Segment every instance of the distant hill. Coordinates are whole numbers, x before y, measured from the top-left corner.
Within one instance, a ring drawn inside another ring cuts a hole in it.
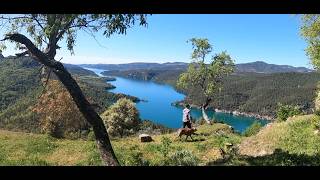
[[[63,64],[66,69],[72,74],[76,74],[80,76],[98,76],[95,73],[89,70],[87,70],[77,65],[69,64]]]
[[[100,69],[111,70],[122,70],[120,71],[129,70],[149,69],[162,70],[160,69],[167,70],[173,70],[186,69],[188,65],[188,63],[181,62],[177,62],[159,63],[149,63],[139,62],[137,63],[117,64],[80,64],[79,66],[83,67]]]
[[[78,66],[90,68],[103,69],[111,71],[115,71],[115,70],[119,71],[138,70],[142,70],[140,69],[146,70],[150,69],[155,70],[184,70],[188,67],[188,63],[181,62],[163,63],[145,63],[141,62],[143,63],[138,63],[116,64],[81,64]],[[243,72],[266,73],[272,73],[295,72],[299,72],[303,73],[312,72],[313,70],[303,67],[297,67],[286,65],[281,65],[269,64],[262,61],[256,61],[256,62],[237,64],[236,65],[236,72]]]
[[[265,73],[274,73],[293,72],[299,72],[303,73],[312,72],[313,70],[303,67],[295,67],[287,65],[281,65],[269,64],[262,61],[257,61],[255,62],[238,64],[236,65],[237,69],[237,72],[246,72]]]

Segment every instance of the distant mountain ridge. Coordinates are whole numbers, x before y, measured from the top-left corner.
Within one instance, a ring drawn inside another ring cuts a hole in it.
[[[129,70],[148,69],[153,69],[157,70],[164,69],[172,70],[176,69],[177,70],[182,69],[186,69],[188,65],[188,63],[181,62],[177,62],[159,63],[151,63],[137,62],[133,62],[135,63],[117,64],[79,64],[79,66],[83,67],[100,69],[111,70]]]
[[[116,70],[120,71],[135,70],[144,69],[144,70],[148,69],[161,70],[184,70],[188,67],[188,63],[180,62],[157,63],[146,63],[140,62],[138,63],[116,64],[79,64],[79,66],[83,67],[101,69],[109,70],[111,71]],[[304,73],[313,72],[314,70],[303,67],[296,67],[287,65],[283,65],[269,64],[262,61],[257,61],[255,62],[236,64],[236,72],[243,72],[266,73],[272,73],[293,72],[297,72]]]
[[[315,71],[304,67],[296,67],[287,65],[283,65],[269,64],[262,61],[257,61],[256,62],[237,64],[236,66],[237,68],[237,72],[246,72],[265,73],[274,73],[293,72],[297,72],[304,73],[311,72]]]

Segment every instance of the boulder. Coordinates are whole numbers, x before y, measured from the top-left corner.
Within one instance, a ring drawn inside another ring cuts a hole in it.
[[[0,59],[3,59],[4,57],[0,52]]]
[[[140,134],[139,137],[142,143],[143,142],[149,142],[153,141],[152,137],[150,135],[146,134]]]
[[[225,145],[226,147],[230,147],[234,145],[233,144],[228,142],[226,142]]]

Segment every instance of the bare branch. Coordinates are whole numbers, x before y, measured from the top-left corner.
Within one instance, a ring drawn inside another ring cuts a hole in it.
[[[92,27],[92,28],[97,26],[92,25],[88,25],[91,23],[97,21],[95,20],[91,20],[89,21],[88,21],[84,24],[77,24],[69,27],[69,29],[73,28],[77,28],[78,26],[78,28],[85,27]]]
[[[84,31],[85,32],[93,38],[100,47],[107,49],[107,47],[103,46],[96,38],[96,37],[90,29],[89,30],[90,32],[87,31],[87,30],[83,29]]]
[[[45,29],[44,28],[38,19],[34,17],[31,18],[35,21],[36,21],[36,22],[44,32]]]

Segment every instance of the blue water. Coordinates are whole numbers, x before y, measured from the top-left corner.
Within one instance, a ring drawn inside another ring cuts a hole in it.
[[[182,107],[171,106],[171,103],[180,100],[184,99],[185,95],[181,94],[174,90],[174,88],[168,85],[158,84],[150,81],[136,80],[128,79],[120,77],[116,77],[116,81],[111,81],[109,82],[117,88],[108,91],[116,93],[122,93],[134,96],[147,102],[142,101],[137,103],[136,105],[139,111],[141,119],[147,119],[157,123],[159,123],[169,127],[176,128],[181,127],[182,121]],[[231,114],[219,112],[208,111],[207,113],[210,118],[213,118],[219,121],[222,121],[231,126],[238,132],[242,132],[254,122],[257,121],[264,125],[269,122],[266,120],[262,120],[249,117],[240,116],[236,116]],[[197,118],[201,117],[201,110],[197,109],[192,109],[191,114],[193,118]],[[85,68],[92,71],[93,71],[100,76],[102,76],[100,73],[104,71],[99,69]]]

